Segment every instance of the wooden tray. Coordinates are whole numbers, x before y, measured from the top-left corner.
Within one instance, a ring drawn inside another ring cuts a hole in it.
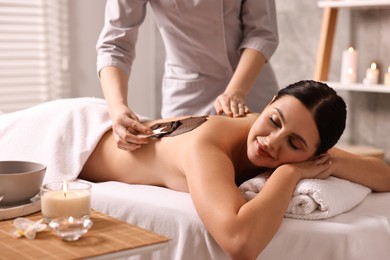
[[[62,240],[50,230],[39,232],[34,240],[30,240],[24,237],[20,238],[14,238],[8,233],[14,229],[13,220],[0,221],[0,259],[84,259],[122,251],[126,250],[135,249],[146,246],[167,242],[170,240],[165,237],[143,229],[95,211],[91,215],[93,225],[89,232],[81,237],[78,241],[68,242]],[[26,217],[37,222],[42,217],[40,212]]]

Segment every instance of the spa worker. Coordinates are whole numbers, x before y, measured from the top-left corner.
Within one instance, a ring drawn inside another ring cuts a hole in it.
[[[268,61],[274,52],[278,44],[275,4],[274,0],[248,0],[244,1],[228,0],[197,0],[145,1],[107,0],[105,15],[105,23],[97,43],[97,68],[104,95],[109,107],[109,112],[112,120],[116,145],[123,150],[133,151],[148,142],[148,138],[136,137],[138,133],[150,134],[150,129],[140,123],[138,118],[127,103],[128,81],[135,56],[135,48],[139,27],[145,19],[148,2],[152,9],[165,46],[165,70],[162,86],[162,118],[189,115],[224,114],[235,117],[242,116],[251,110],[258,111],[266,105],[268,101],[277,90],[277,83],[272,69]]]

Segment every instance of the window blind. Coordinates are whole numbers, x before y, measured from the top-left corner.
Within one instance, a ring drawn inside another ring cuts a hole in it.
[[[68,97],[70,92],[69,83],[68,55],[69,50],[68,29],[68,0],[0,0],[0,111],[9,112],[25,108],[43,102],[60,98]]]

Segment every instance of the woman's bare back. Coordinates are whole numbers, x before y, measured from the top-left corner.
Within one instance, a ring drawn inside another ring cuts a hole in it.
[[[99,142],[97,146],[85,164],[80,174],[80,178],[96,182],[103,181],[117,181],[134,184],[141,184],[161,186],[180,191],[188,191],[187,181],[183,166],[188,159],[185,155],[187,151],[189,141],[198,142],[204,142],[204,140],[211,140],[216,146],[220,147],[220,151],[230,155],[234,154],[235,146],[242,145],[242,141],[246,142],[246,135],[257,116],[250,115],[244,118],[231,118],[219,116],[210,116],[206,122],[190,132],[171,137],[155,138],[150,138],[149,143],[132,152],[125,151],[117,148],[111,130],[106,133]]]

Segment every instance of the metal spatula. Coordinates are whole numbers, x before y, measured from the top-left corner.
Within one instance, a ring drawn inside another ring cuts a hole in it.
[[[161,134],[167,133],[169,131],[163,130],[167,127],[164,126],[153,130],[152,133],[153,134],[141,134],[137,136],[139,137],[153,137],[157,136]]]

